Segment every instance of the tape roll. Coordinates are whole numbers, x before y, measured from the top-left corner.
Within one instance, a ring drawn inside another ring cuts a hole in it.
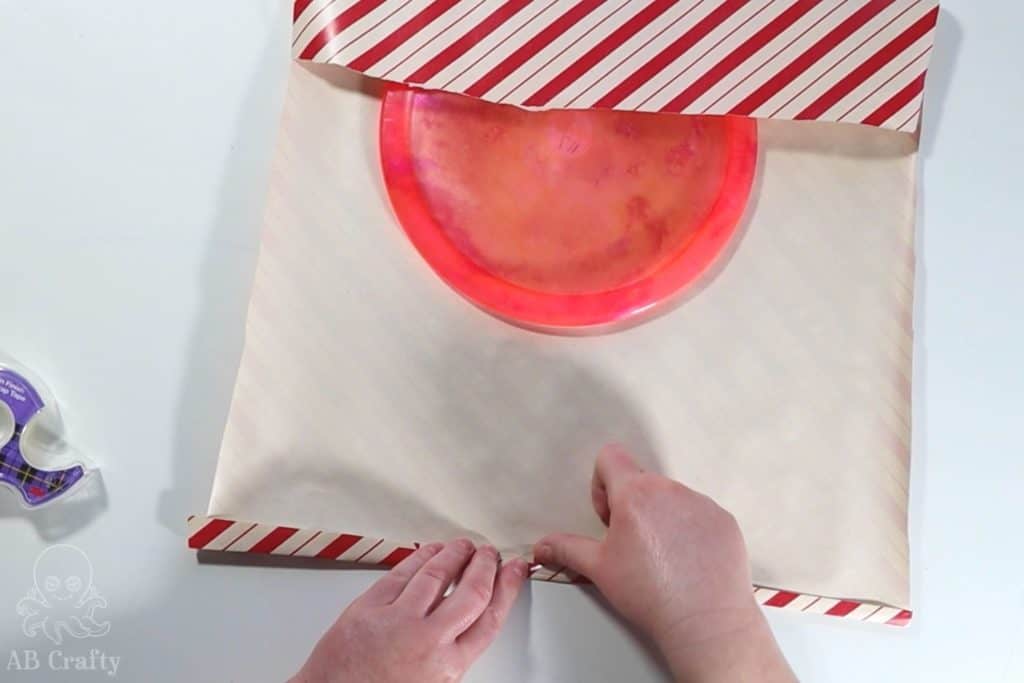
[[[14,415],[6,403],[0,401],[0,447],[4,446],[11,440],[14,435],[16,427]]]
[[[87,470],[81,464],[54,465],[67,461],[68,451],[60,435],[61,431],[59,415],[55,403],[39,382],[31,382],[23,371],[17,371],[7,364],[0,366],[0,438],[0,481],[19,493],[24,503],[30,507],[37,507],[48,503],[68,493],[84,479]]]

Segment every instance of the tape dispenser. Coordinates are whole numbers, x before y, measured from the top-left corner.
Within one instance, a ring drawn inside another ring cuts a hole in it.
[[[30,371],[0,353],[0,482],[18,493],[24,506],[31,508],[38,508],[67,497],[87,479],[90,471],[77,455],[72,452],[63,438],[63,427],[56,401],[43,382]]]

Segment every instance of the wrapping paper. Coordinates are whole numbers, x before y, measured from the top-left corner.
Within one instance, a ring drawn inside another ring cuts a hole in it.
[[[758,597],[762,604],[903,625],[910,617],[906,520],[909,457],[916,136],[898,131],[915,129],[925,61],[911,51],[927,41],[933,3],[893,2],[838,3],[828,15],[797,1],[704,32],[731,29],[709,70],[756,39],[738,65],[769,53],[783,66],[745,71],[745,101],[843,25],[858,45],[882,42],[864,61],[842,62],[857,53],[840,40],[819,58],[841,55],[831,69],[818,69],[817,87],[827,94],[868,64],[874,68],[812,122],[798,110],[759,121],[759,173],[738,241],[676,309],[638,327],[599,337],[555,337],[518,329],[485,314],[448,289],[420,258],[393,219],[380,178],[376,144],[380,85],[337,67],[294,63],[276,154],[262,245],[247,325],[246,343],[207,515],[190,520],[190,545],[195,548],[305,555],[390,565],[417,542],[465,534],[517,555],[553,529],[600,536],[602,527],[590,507],[588,482],[597,448],[613,440],[635,451],[644,465],[711,494],[739,518],[750,548]],[[416,36],[472,3],[418,3],[419,14],[386,18],[357,36],[358,21],[381,9],[369,2],[296,4],[296,55],[394,78],[403,63],[420,75],[465,34],[457,21],[417,47]],[[576,52],[554,60],[541,50],[524,59],[505,36],[505,58],[527,69],[535,56],[566,71],[622,27],[609,14],[604,31],[572,34]],[[663,33],[670,48],[704,19],[697,12]],[[389,47],[364,58],[357,48],[368,37]],[[860,112],[859,125],[836,124],[839,109]],[[571,581],[573,575],[552,567],[535,577]],[[896,42],[901,48],[880,65],[870,59]],[[656,46],[641,54],[649,61],[668,48]],[[554,96],[545,106],[565,106]]]
[[[296,0],[293,51],[297,59],[344,66],[365,75],[527,107],[600,108],[695,114],[726,114],[774,119],[849,122],[913,132],[917,127],[938,10],[934,0],[407,0]]]

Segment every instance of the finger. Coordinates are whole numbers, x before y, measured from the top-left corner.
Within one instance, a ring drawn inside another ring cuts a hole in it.
[[[546,537],[536,544],[534,551],[534,556],[537,562],[554,567],[564,567],[583,575],[593,580],[599,567],[599,561],[600,543],[594,539],[572,534],[553,534]]]
[[[623,447],[619,445],[608,445],[600,452],[597,459],[595,469],[595,478],[606,492],[609,500],[614,498],[616,489],[634,476],[642,472],[641,468],[636,464],[631,454]]]
[[[453,640],[471,626],[481,615],[491,602],[498,570],[498,553],[492,546],[485,546],[477,550],[454,590],[436,609],[429,618],[440,626],[449,638]]]
[[[473,553],[474,549],[473,543],[466,538],[446,544],[440,552],[426,562],[408,582],[394,604],[408,608],[419,614],[425,615],[442,596],[447,589],[463,570]]]
[[[431,543],[421,547],[404,559],[369,588],[359,599],[367,604],[382,605],[391,604],[402,592],[411,579],[429,560],[440,552],[443,547],[442,543]]]
[[[592,476],[591,489],[591,497],[594,510],[605,526],[608,526],[610,522],[610,509],[607,492],[603,482],[598,475],[598,471],[596,466]]]
[[[473,661],[492,644],[506,621],[528,575],[528,563],[522,558],[517,558],[504,565],[498,573],[491,601],[479,617],[456,641],[466,654],[467,661]]]

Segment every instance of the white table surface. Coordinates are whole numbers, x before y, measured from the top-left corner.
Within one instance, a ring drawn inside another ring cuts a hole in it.
[[[71,439],[101,464],[106,494],[102,504],[28,515],[8,495],[0,496],[0,680],[111,680],[102,673],[49,671],[49,651],[80,654],[94,648],[121,658],[117,679],[134,681],[273,681],[290,674],[341,607],[372,581],[372,573],[200,565],[184,545],[184,516],[205,509],[238,357],[287,56],[288,11],[278,0],[161,3],[0,0],[0,284],[0,346],[46,378],[60,398]],[[1024,267],[1021,109],[1024,105],[1024,5],[1008,0],[946,0],[926,104],[918,284],[912,508],[913,588],[917,617],[906,631],[772,613],[770,619],[795,668],[806,681],[1024,681]],[[626,632],[584,592],[558,586],[535,586],[520,603],[500,640],[470,674],[470,681],[656,681],[663,676]],[[14,604],[30,589],[36,555],[57,541],[76,545],[89,555],[111,628],[107,637],[54,644],[24,636]],[[36,672],[9,670],[11,651],[38,649],[43,666]]]

